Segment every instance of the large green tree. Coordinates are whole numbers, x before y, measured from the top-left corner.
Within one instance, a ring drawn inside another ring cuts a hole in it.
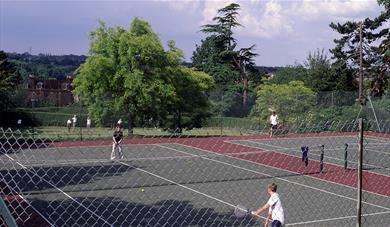
[[[0,112],[2,112],[10,109],[14,107],[11,97],[14,93],[17,87],[21,80],[21,78],[14,65],[9,62],[6,54],[4,51],[0,51]]]
[[[183,56],[182,51],[175,47],[173,41],[168,42],[169,50],[165,51],[158,37],[153,31],[148,22],[135,18],[131,24],[129,31],[119,27],[107,27],[102,21],[98,28],[91,32],[91,43],[88,57],[85,63],[80,66],[77,72],[78,74],[73,83],[75,94],[80,96],[87,106],[92,117],[99,123],[103,123],[109,120],[114,121],[122,116],[126,117],[129,133],[132,133],[132,128],[135,123],[150,120],[158,121],[162,125],[168,125],[168,121],[173,114],[175,121],[179,121],[182,113],[191,116],[195,115],[199,117],[198,121],[202,121],[207,115],[199,115],[199,109],[207,113],[208,106],[207,97],[207,90],[212,86],[213,82],[209,76],[190,69],[185,69],[181,63]],[[180,82],[190,80],[193,84],[194,89],[188,88],[190,92],[200,94],[197,98],[202,99],[203,102],[186,99],[187,104],[193,108],[182,108],[180,102],[184,99],[182,90],[187,88],[181,86]],[[181,127],[181,122],[170,125],[177,125]],[[195,77],[204,78],[200,80]]]
[[[310,88],[306,87],[302,81],[292,81],[286,84],[262,84],[258,90],[255,108],[251,110],[253,115],[260,118],[261,123],[266,123],[268,118],[271,113],[269,109],[276,110],[283,124],[292,124],[297,123],[303,120],[309,120],[311,112],[315,104],[315,93]]]

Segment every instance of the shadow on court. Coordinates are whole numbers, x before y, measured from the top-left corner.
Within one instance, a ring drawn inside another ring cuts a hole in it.
[[[103,179],[115,176],[120,176],[124,173],[132,170],[135,168],[119,164],[103,165],[97,164],[95,165],[66,166],[32,167],[8,170],[6,169],[0,170],[0,175],[3,176],[3,181],[0,181],[0,189],[12,188],[14,191],[21,192],[27,192],[38,191],[57,187],[59,188],[72,185],[81,185],[90,184]],[[5,181],[8,186],[2,185]]]
[[[58,226],[151,226],[243,226],[254,226],[259,223],[254,219],[248,216],[244,218],[236,218],[232,213],[220,213],[211,208],[200,208],[194,207],[190,201],[166,200],[162,200],[156,203],[150,204],[134,203],[122,201],[112,197],[104,198],[99,198],[92,197],[88,198],[76,198],[76,200],[83,201],[83,205],[95,213],[88,212],[76,202],[70,201],[54,201],[50,202],[41,200],[36,200],[32,201],[32,205],[50,219],[56,222],[52,223]]]

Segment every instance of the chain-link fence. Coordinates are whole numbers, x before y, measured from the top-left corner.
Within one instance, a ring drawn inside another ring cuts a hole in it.
[[[359,136],[357,120],[336,121],[314,124],[306,122],[275,130],[270,138],[268,126],[261,127],[254,122],[242,120],[236,126],[233,119],[224,130],[231,129],[230,135],[220,136],[218,130],[213,134],[208,128],[189,134],[166,133],[158,128],[135,128],[133,134],[128,135],[125,130],[122,145],[113,145],[113,129],[84,128],[82,139],[76,132],[59,129],[29,131],[4,128],[0,130],[1,153],[0,186],[1,197],[19,226],[263,226],[269,209],[254,216],[245,210],[258,211],[270,198],[269,184],[276,183],[280,204],[271,201],[273,208],[271,218],[283,222],[287,226],[357,226],[357,205],[361,203],[362,226],[388,226],[390,222],[390,131],[372,131],[370,122],[365,121],[362,179],[362,196],[358,198]],[[111,161],[113,146],[116,154]]]

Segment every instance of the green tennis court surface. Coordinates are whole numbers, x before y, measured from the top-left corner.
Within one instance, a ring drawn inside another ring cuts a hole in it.
[[[235,204],[243,204],[250,209],[256,209],[267,201],[266,185],[272,182],[277,183],[285,211],[287,226],[337,226],[354,225],[356,216],[356,190],[352,187],[312,177],[318,173],[311,171],[304,173],[295,172],[262,164],[256,161],[266,153],[284,153],[299,157],[299,147],[303,144],[314,147],[319,144],[325,144],[327,154],[325,161],[336,164],[342,164],[337,160],[330,157],[339,158],[339,148],[330,150],[331,145],[347,143],[352,143],[357,139],[352,137],[338,138],[304,138],[232,140],[226,144],[244,144],[249,149],[237,153],[234,149],[229,152],[229,147],[223,152],[214,152],[212,147],[208,150],[191,146],[178,143],[123,145],[124,160],[109,161],[111,146],[77,147],[57,147],[20,150],[0,155],[0,162],[4,164],[1,173],[8,187],[15,189],[49,222],[56,226],[74,225],[131,226],[261,226],[263,220],[249,217],[236,218],[233,214]],[[369,225],[380,223],[390,223],[390,197],[366,191],[363,205],[365,209],[364,222]],[[386,158],[386,150],[380,146],[375,146],[382,156]],[[380,168],[381,174],[386,174],[387,168]],[[378,141],[372,140],[366,142],[378,145]],[[388,140],[379,141],[383,146]],[[297,163],[285,163],[293,166]]]

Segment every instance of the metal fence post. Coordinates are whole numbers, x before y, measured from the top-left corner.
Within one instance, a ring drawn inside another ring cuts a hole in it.
[[[359,144],[358,148],[359,150],[358,155],[359,153],[358,162],[358,183],[357,192],[358,190],[357,199],[357,227],[361,227],[362,225],[361,219],[362,215],[362,182],[363,156],[363,129],[364,131],[363,123],[363,119],[361,118],[359,118]]]

